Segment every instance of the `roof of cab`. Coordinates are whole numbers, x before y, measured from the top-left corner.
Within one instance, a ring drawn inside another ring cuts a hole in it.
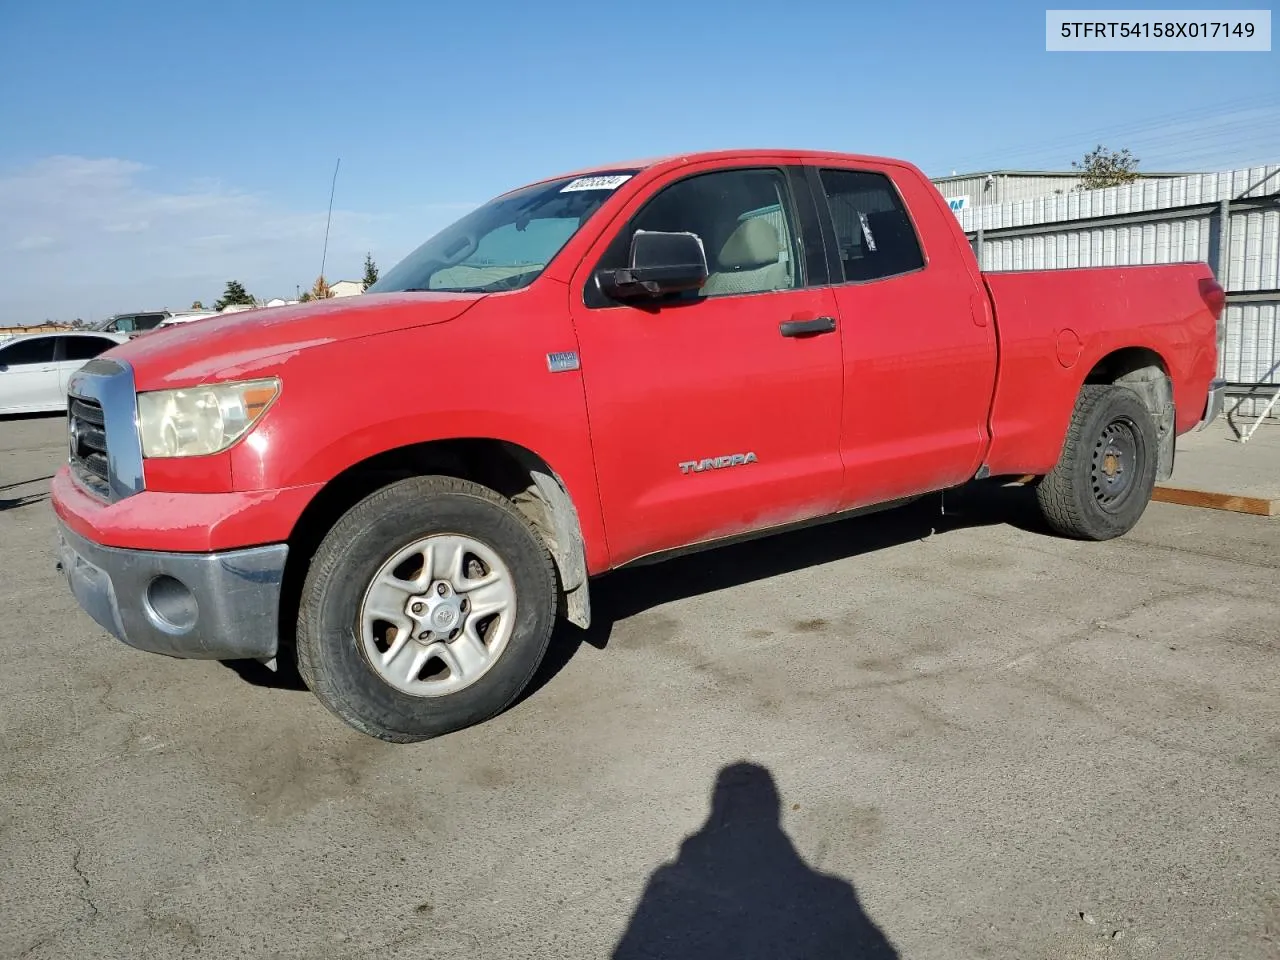
[[[647,170],[652,168],[684,165],[699,162],[723,160],[747,160],[781,157],[797,161],[827,160],[850,161],[880,164],[889,163],[900,164],[904,161],[886,157],[817,150],[749,148],[694,152],[668,155],[643,159],[599,164],[542,178],[521,186],[532,186],[566,178],[588,176],[624,170]]]

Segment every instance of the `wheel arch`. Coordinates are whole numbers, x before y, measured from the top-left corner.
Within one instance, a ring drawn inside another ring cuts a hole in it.
[[[1165,358],[1156,350],[1143,346],[1126,346],[1111,351],[1096,361],[1085,376],[1080,388],[1090,384],[1114,384],[1124,386],[1134,391],[1146,405],[1157,425],[1158,439],[1157,480],[1167,480],[1172,474],[1175,450],[1176,422],[1173,379]]]
[[[583,532],[578,512],[563,480],[541,455],[517,443],[490,438],[474,437],[426,441],[399,446],[359,460],[332,477],[312,499],[296,521],[289,537],[289,555],[284,575],[281,618],[282,642],[291,642],[302,585],[313,555],[328,531],[344,513],[361,500],[389,484],[415,475],[442,474],[476,482],[509,499],[540,535],[554,561],[567,620],[585,629],[590,623],[589,578]]]

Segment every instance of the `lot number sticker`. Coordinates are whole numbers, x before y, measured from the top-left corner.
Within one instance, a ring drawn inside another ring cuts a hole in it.
[[[593,190],[613,190],[632,177],[631,173],[621,175],[594,176],[578,178],[565,185],[560,192],[567,192]]]

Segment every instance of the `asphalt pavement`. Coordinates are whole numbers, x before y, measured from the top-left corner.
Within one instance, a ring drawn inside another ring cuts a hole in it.
[[[144,655],[113,641],[80,612],[55,569],[48,479],[64,455],[63,422],[58,417],[0,420],[0,958],[379,958],[948,958],[1269,958],[1280,952],[1280,520],[1154,503],[1131,536],[1102,545],[1061,541],[1039,527],[1025,491],[986,487],[913,506],[615,575],[597,582],[593,631],[562,630],[530,695],[491,723],[417,746],[388,746],[346,729],[304,690],[282,688],[265,670]]]

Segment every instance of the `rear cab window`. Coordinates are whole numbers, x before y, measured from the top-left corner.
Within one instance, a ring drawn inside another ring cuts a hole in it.
[[[889,177],[877,172],[822,167],[817,174],[830,214],[843,282],[864,282],[880,280],[921,270],[926,266],[921,243],[901,197]],[[840,275],[832,279],[840,283]]]

